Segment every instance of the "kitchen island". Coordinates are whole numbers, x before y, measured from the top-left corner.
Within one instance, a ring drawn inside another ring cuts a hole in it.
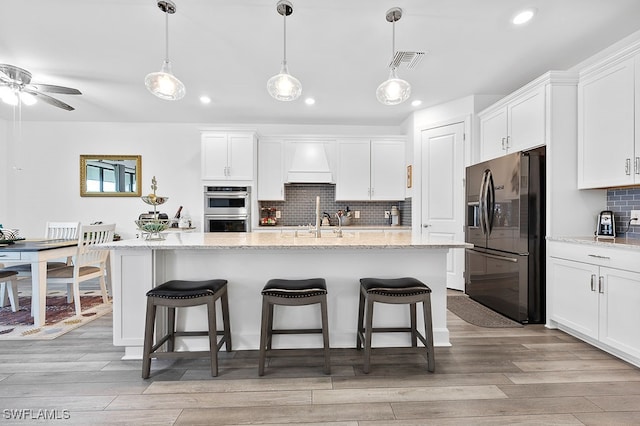
[[[141,359],[146,301],[145,293],[155,286],[171,279],[198,280],[219,278],[228,280],[231,330],[234,350],[255,349],[259,346],[261,290],[270,278],[325,278],[327,282],[331,348],[355,347],[359,286],[359,279],[363,277],[416,277],[431,287],[435,346],[450,346],[446,320],[446,289],[447,255],[451,249],[462,249],[472,245],[444,240],[426,240],[406,232],[369,231],[365,232],[344,231],[342,238],[333,232],[323,232],[320,238],[304,232],[284,231],[279,233],[168,233],[165,240],[153,241],[141,239],[125,240],[101,245],[112,250],[114,345],[125,347],[124,359]],[[300,306],[275,311],[275,325],[294,327],[319,327],[318,306]],[[408,325],[408,310],[406,306],[376,304],[375,327]],[[191,330],[205,329],[206,324],[206,308],[202,306],[178,311],[177,326]],[[274,340],[274,347],[321,347],[321,336],[291,336],[283,335]],[[409,335],[380,334],[373,337],[373,346],[405,346],[409,341]],[[192,349],[206,349],[206,339],[191,338],[182,340],[177,347]]]

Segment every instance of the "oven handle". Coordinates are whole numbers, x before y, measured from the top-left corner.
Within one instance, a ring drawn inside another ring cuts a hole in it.
[[[207,220],[213,219],[220,220],[227,220],[244,219],[244,220],[248,219],[248,215],[246,214],[232,215],[221,215],[207,214],[204,216],[206,221]]]
[[[209,198],[246,198],[249,196],[248,192],[205,192],[205,196]]]

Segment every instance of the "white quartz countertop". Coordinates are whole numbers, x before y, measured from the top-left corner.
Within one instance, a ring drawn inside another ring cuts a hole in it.
[[[596,238],[595,236],[585,237],[572,237],[547,237],[548,241],[563,242],[606,247],[612,247],[640,251],[640,239],[624,238],[625,237],[617,238]]]
[[[164,250],[183,249],[205,250],[210,249],[329,249],[342,248],[365,249],[406,249],[410,248],[433,249],[470,248],[471,244],[440,239],[426,239],[412,236],[411,232],[357,231],[343,231],[343,237],[338,237],[333,233],[323,233],[321,237],[317,238],[309,234],[300,233],[296,235],[295,231],[284,231],[279,233],[274,232],[228,233],[167,233],[165,240],[159,240],[131,239],[111,242],[95,246],[97,248],[120,249],[139,249],[144,248]]]

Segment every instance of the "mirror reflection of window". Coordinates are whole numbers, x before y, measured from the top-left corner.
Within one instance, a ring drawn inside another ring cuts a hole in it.
[[[81,155],[81,196],[140,196],[140,189],[138,180],[140,172],[141,160],[140,156],[119,156]]]

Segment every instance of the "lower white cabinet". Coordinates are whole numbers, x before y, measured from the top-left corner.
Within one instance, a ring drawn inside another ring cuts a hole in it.
[[[628,250],[567,243],[553,242],[550,246],[550,256],[547,263],[548,277],[548,312],[550,323],[636,365],[640,365],[640,278],[640,253],[636,250]]]

